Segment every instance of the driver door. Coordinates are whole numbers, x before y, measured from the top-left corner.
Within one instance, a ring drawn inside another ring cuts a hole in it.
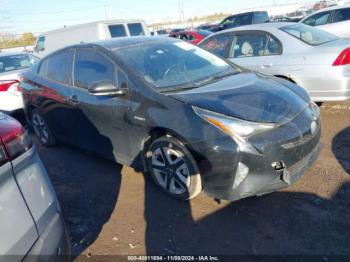
[[[76,122],[77,130],[80,134],[78,145],[90,151],[95,152],[109,159],[117,160],[123,162],[127,161],[129,152],[129,138],[127,130],[127,116],[129,109],[129,98],[127,95],[120,97],[103,95],[98,96],[90,93],[88,89],[94,82],[105,81],[111,81],[117,86],[124,88],[128,88],[127,84],[128,80],[126,74],[117,67],[116,64],[103,53],[95,49],[77,49],[75,54],[74,71],[74,95],[76,100],[78,112]]]

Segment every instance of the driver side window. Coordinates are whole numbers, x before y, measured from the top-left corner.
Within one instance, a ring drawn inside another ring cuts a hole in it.
[[[303,23],[310,26],[317,26],[327,24],[330,16],[330,12],[323,12],[314,15],[305,20]]]
[[[116,84],[116,75],[115,77],[116,68],[114,64],[108,58],[96,51],[92,49],[78,49],[75,56],[74,73],[74,86],[87,89],[92,84],[96,82],[103,81],[109,81]]]

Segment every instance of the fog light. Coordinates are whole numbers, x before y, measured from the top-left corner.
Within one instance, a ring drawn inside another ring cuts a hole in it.
[[[243,181],[247,176],[249,172],[249,168],[247,166],[240,162],[238,165],[237,172],[236,171],[235,181],[233,187],[233,188],[237,188]]]

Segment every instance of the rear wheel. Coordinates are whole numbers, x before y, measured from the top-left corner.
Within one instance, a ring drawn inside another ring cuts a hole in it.
[[[37,109],[33,109],[31,113],[31,124],[33,128],[35,134],[39,140],[41,144],[45,145],[46,146],[52,146],[55,144],[55,140],[52,133],[43,117]]]
[[[150,145],[146,154],[146,161],[149,172],[156,184],[167,194],[177,199],[186,200],[193,198],[201,192],[202,187],[200,174],[196,163],[192,155],[180,141],[172,137],[165,136],[156,140]]]

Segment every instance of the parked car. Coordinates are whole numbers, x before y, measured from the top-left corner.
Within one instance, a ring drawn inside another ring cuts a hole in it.
[[[169,36],[169,31],[165,29],[162,29],[158,30],[151,32],[151,35],[156,36]]]
[[[150,35],[148,28],[143,20],[108,20],[106,21],[102,21],[77,25],[62,28],[44,33],[38,36],[35,48],[34,49],[34,54],[39,57],[43,57],[48,54],[59,49],[69,45],[82,43],[83,42],[94,42],[99,40],[103,40],[120,37]]]
[[[189,42],[196,45],[212,33],[213,32],[202,30],[198,30],[200,31],[182,31],[177,33],[173,33],[169,35],[171,37],[181,39],[181,40]]]
[[[40,65],[25,74],[21,83],[28,118],[42,144],[50,146],[57,141],[64,141],[89,151],[149,173],[159,187],[171,196],[181,199],[193,198],[203,190],[214,198],[235,200],[250,196],[264,194],[290,185],[299,178],[318,155],[321,125],[318,108],[303,89],[290,82],[244,70],[194,45],[171,38],[157,37],[128,38],[71,46],[54,53],[41,61]]]
[[[0,54],[0,111],[2,111],[12,115],[16,114],[23,110],[23,102],[20,90],[18,88],[19,78],[19,74],[23,72],[38,61],[39,59],[34,56],[33,55],[21,52],[13,53],[5,52]]]
[[[0,256],[8,256],[8,261],[21,261],[27,256],[31,256],[32,261],[38,261],[33,257],[40,255],[51,256],[52,261],[69,261],[70,249],[70,243],[60,208],[53,188],[44,167],[28,134],[18,122],[9,116],[0,112],[0,212],[1,216],[0,231]],[[63,256],[58,258],[57,255]]]
[[[342,5],[338,6],[335,6],[323,9],[320,10],[312,14],[299,22],[310,26],[315,26],[321,29],[338,36],[342,38],[350,38],[350,5]]]
[[[350,98],[350,77],[349,73],[350,59],[350,40],[341,39],[333,35],[319,29],[296,23],[269,23],[257,26],[253,25],[230,30],[216,34],[211,36],[201,43],[200,46],[221,56],[229,59],[239,65],[258,72],[283,78],[299,85],[306,89],[313,100],[319,102],[341,100],[345,100]]]
[[[182,31],[186,31],[185,30],[184,28],[176,28],[172,29],[169,33],[169,35],[172,34],[177,33]]]
[[[217,24],[205,24],[201,25],[195,28],[197,30],[205,30],[210,31],[215,30],[215,29],[217,26]]]
[[[236,14],[228,17],[224,19],[221,23],[218,24],[216,28],[211,29],[212,32],[216,32],[233,28],[246,25],[255,24],[265,23],[269,22],[269,17],[267,12],[265,11],[252,11],[254,12],[249,12]]]

